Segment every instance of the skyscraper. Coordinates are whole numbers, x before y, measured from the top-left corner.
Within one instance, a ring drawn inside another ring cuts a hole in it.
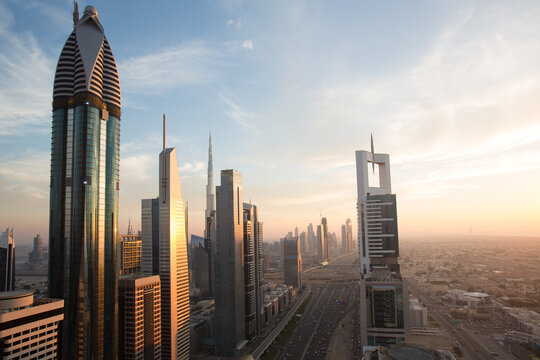
[[[244,232],[244,244],[243,253],[244,253],[245,305],[246,338],[250,340],[256,335],[260,333],[264,323],[263,300],[264,296],[262,286],[263,276],[262,223],[258,221],[258,207],[252,204],[244,203],[243,208]]]
[[[74,27],[63,48],[56,69],[53,94],[52,139],[50,191],[48,292],[50,298],[63,298],[65,302],[64,324],[62,330],[62,355],[64,359],[95,358],[112,359],[117,353],[117,279],[118,273],[117,244],[119,172],[119,141],[121,106],[120,86],[114,57],[95,8],[87,5],[80,20],[76,6],[73,17]]]
[[[245,335],[245,309],[243,255],[243,224],[242,179],[241,174],[234,170],[222,170],[221,175],[221,185],[216,188],[217,202],[217,234],[215,264],[215,313],[216,355],[226,357],[235,357],[240,349],[246,344]]]
[[[6,231],[0,235],[0,291],[10,291],[15,290],[15,251],[14,234],[13,229],[6,228]]]
[[[323,227],[322,225],[317,225],[317,254],[319,262],[325,262],[329,260],[325,257],[325,252],[326,244],[327,240],[325,239]]]
[[[39,265],[42,263],[43,257],[43,242],[41,237],[38,233],[35,238],[34,236],[33,243],[33,249],[28,255],[29,260],[28,262],[33,265]]]
[[[153,199],[141,199],[141,266],[142,274],[147,276],[154,275],[159,275],[159,198],[155,198]]]
[[[147,360],[161,359],[161,299],[160,278],[156,275],[144,277],[133,275],[119,277],[119,359],[135,359]]]
[[[199,288],[202,296],[210,296],[210,285],[209,262],[208,253],[205,247],[205,239],[199,236],[191,234],[191,259],[193,275],[192,278],[192,282],[195,287]]]
[[[291,239],[284,239],[284,280],[285,284],[293,286],[297,288],[301,288],[302,284],[302,260],[301,256],[300,245],[298,237],[294,237]]]
[[[159,191],[159,273],[161,281],[162,343],[162,359],[189,359],[190,351],[190,329],[189,278],[187,252],[185,212],[185,206],[183,202],[175,148],[166,148],[166,119],[163,115],[163,150],[159,157],[160,186]]]
[[[214,281],[215,283],[214,265],[216,234],[216,206],[215,191],[213,169],[213,160],[211,136],[209,134],[208,163],[207,175],[206,198],[205,220],[204,249],[207,254],[207,260],[208,264],[206,266],[208,279],[203,282],[208,283],[208,288],[207,295],[212,296],[214,295]]]
[[[321,222],[322,228],[324,235],[324,241],[322,249],[323,251],[323,261],[328,261],[329,259],[329,237],[327,219],[324,217],[322,217]]]
[[[354,248],[353,243],[352,223],[350,219],[347,219],[345,224],[346,228],[346,240],[347,252],[352,252]]]
[[[341,228],[342,249],[342,251],[346,253],[348,252],[347,245],[347,244],[346,225],[342,225]]]
[[[313,227],[313,224],[310,223],[308,226],[307,231],[307,238],[309,249],[311,253],[316,253],[317,249],[318,249],[317,242],[317,241]]]
[[[141,273],[141,247],[142,247],[140,235],[130,234],[125,235],[119,235],[120,259],[120,275],[132,275]]]
[[[361,275],[360,282],[360,310],[361,314],[360,333],[360,340],[363,345],[383,346],[404,343],[410,331],[409,320],[409,308],[407,282],[401,277],[398,261],[399,251],[398,244],[396,196],[391,193],[389,154],[374,154],[372,146],[372,152],[356,151],[356,157],[359,218],[359,244]],[[368,162],[372,164],[373,171],[376,164],[379,169],[379,186],[369,186]]]

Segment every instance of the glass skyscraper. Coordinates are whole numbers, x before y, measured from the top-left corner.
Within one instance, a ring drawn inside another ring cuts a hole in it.
[[[117,353],[117,279],[118,274],[117,247],[119,173],[119,140],[121,109],[121,96],[116,64],[95,7],[87,6],[80,20],[76,7],[74,13],[74,28],[63,47],[57,66],[54,84],[53,101],[50,192],[48,296],[52,298],[63,298],[65,302],[65,312],[59,352],[62,359],[102,359],[115,358]]]

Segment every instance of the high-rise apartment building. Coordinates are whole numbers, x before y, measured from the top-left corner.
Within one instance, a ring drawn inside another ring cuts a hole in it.
[[[120,275],[132,275],[141,273],[141,258],[142,244],[141,240],[140,235],[136,234],[128,234],[124,235],[119,235],[120,249]]]
[[[161,283],[162,359],[189,359],[190,351],[190,331],[189,276],[187,250],[185,211],[185,205],[182,199],[181,187],[175,148],[166,148],[166,123],[164,114],[163,119],[163,150],[159,156],[159,235],[159,272]]]
[[[297,288],[301,288],[302,284],[302,261],[300,248],[300,244],[297,237],[293,237],[292,239],[285,239],[284,244],[284,280],[285,284],[293,286]]]
[[[311,222],[308,226],[307,231],[307,240],[310,252],[313,254],[317,253],[318,248],[317,244],[317,240],[312,223]]]
[[[0,348],[2,359],[26,359],[30,360],[45,359],[57,359],[59,354],[59,331],[64,315],[64,300],[54,299],[34,299],[33,291],[20,290],[14,291],[0,292]]]
[[[263,276],[262,223],[258,221],[258,207],[252,204],[244,203],[243,208],[244,236],[244,245],[243,249],[244,257],[245,320],[246,324],[246,338],[250,340],[260,333],[264,324],[264,315],[263,304],[264,296],[262,286]]]
[[[28,262],[33,265],[39,265],[42,263],[43,257],[43,242],[42,238],[38,233],[35,238],[34,236],[33,243],[33,249],[28,255]]]
[[[119,290],[118,294],[119,312],[119,349],[118,358],[128,360],[157,360],[161,359],[161,295],[160,278],[156,275],[146,277],[134,275],[128,275],[119,277]]]
[[[309,245],[307,239],[307,234],[304,230],[301,234],[300,232],[299,239],[300,243],[301,251],[302,254],[306,254],[309,253]]]
[[[326,217],[322,217],[321,222],[322,229],[324,234],[324,241],[322,249],[323,250],[323,254],[322,256],[324,260],[322,261],[329,261],[329,257],[330,237],[328,231],[328,226]]]
[[[15,247],[13,227],[12,229],[6,228],[5,232],[0,235],[0,291],[10,291],[15,290]]]
[[[234,170],[222,170],[221,175],[221,185],[216,188],[217,202],[216,201],[217,213],[216,232],[217,236],[215,262],[215,322],[216,344],[216,355],[224,357],[236,357],[238,353],[246,344],[245,319],[245,299],[243,257],[243,215],[242,178],[240,173]]]
[[[160,248],[159,241],[159,198],[152,199],[141,199],[141,266],[142,274],[147,276],[154,275],[159,275],[159,252]]]
[[[62,330],[61,359],[113,359],[117,353],[117,280],[118,275],[117,248],[119,174],[119,145],[121,106],[120,86],[114,57],[95,8],[87,5],[81,18],[76,7],[74,13],[74,28],[63,47],[56,69],[53,94],[52,138],[50,190],[48,297],[64,299],[64,320]]]
[[[409,317],[409,307],[407,283],[400,273],[398,261],[399,254],[397,224],[396,197],[391,192],[389,154],[377,154],[372,151],[356,151],[357,182],[358,192],[358,220],[360,263],[361,276],[360,283],[360,310],[361,314],[360,337],[362,345],[384,346],[403,343],[410,332]],[[368,170],[370,171],[369,163],[373,169],[377,164],[379,172],[379,186],[370,186]]]
[[[328,259],[325,255],[325,250],[327,247],[326,242],[327,244],[327,240],[325,237],[324,230],[322,225],[317,225],[317,254],[319,262],[324,262],[328,261]]]
[[[191,234],[191,259],[193,275],[192,280],[194,287],[199,288],[202,296],[206,297],[210,296],[210,285],[209,262],[209,255],[205,246],[205,239],[202,237]]]
[[[347,219],[345,224],[346,228],[346,236],[347,252],[349,253],[353,251],[354,247],[353,240],[352,223],[350,219]]]

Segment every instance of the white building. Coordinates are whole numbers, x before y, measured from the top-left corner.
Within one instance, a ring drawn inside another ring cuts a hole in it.
[[[58,355],[58,329],[64,318],[64,300],[48,299],[34,299],[32,291],[22,291],[0,292],[0,349],[2,349],[2,359],[56,359]]]
[[[410,317],[411,327],[416,328],[427,327],[428,323],[427,312],[427,308],[420,303],[418,299],[410,299],[409,305]]]

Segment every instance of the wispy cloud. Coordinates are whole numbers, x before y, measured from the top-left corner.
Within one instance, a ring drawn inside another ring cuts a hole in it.
[[[3,50],[0,55],[0,135],[16,135],[22,133],[36,132],[47,133],[50,116],[51,86],[53,77],[53,63],[42,50],[33,34],[28,32],[22,33],[10,30],[15,20],[10,11],[0,3],[0,46]]]
[[[225,110],[225,114],[235,121],[241,126],[246,129],[253,130],[254,126],[249,122],[255,118],[255,114],[247,111],[241,106],[233,101],[231,98],[221,93],[218,96],[222,102],[226,104],[228,108]]]
[[[242,46],[245,50],[246,49],[252,50],[253,48],[253,44],[252,40],[244,40],[242,44]]]
[[[155,52],[129,58],[119,62],[119,73],[122,80],[122,90],[128,93],[140,93],[145,94],[162,93],[169,90],[189,85],[195,85],[208,82],[215,78],[214,65],[216,60],[220,57],[219,53],[209,48],[201,42],[194,41],[171,47],[160,49]]]
[[[49,173],[50,155],[48,152],[38,152],[32,151],[16,157],[4,157],[0,159],[0,189],[3,194],[11,193],[15,193],[23,197],[31,197],[41,199],[45,199],[48,195],[48,186],[49,179],[47,175]],[[41,174],[41,176],[36,176],[36,174]]]

